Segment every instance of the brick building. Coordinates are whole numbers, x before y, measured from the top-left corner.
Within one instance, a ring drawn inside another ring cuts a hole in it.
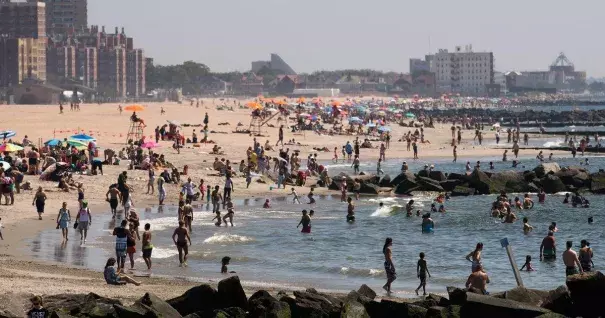
[[[87,27],[87,0],[27,0],[30,2],[44,2],[46,5],[46,33],[49,35],[73,33],[75,30],[79,30]]]
[[[14,3],[3,0],[0,4],[0,87],[8,87],[21,84],[26,79],[36,79],[42,81],[46,81],[46,52],[45,48],[47,41],[46,35],[45,14],[45,4],[36,2],[22,2]]]

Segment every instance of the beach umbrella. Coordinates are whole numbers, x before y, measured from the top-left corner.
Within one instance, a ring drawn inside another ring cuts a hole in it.
[[[1,145],[0,146],[0,152],[14,152],[23,150],[24,148],[20,146],[10,143],[5,143]]]
[[[302,117],[308,117],[311,116],[307,113],[301,113],[297,116]]]
[[[93,137],[85,134],[77,134],[70,137],[69,136],[70,140],[90,141],[95,141],[97,140]]]
[[[11,168],[11,166],[8,162],[2,161],[0,161],[0,167],[4,170],[6,171],[7,170]]]
[[[181,124],[177,121],[171,120],[167,120],[168,123],[175,126],[179,126],[180,128]]]
[[[149,149],[154,148],[161,147],[161,145],[152,141],[149,141],[142,144],[141,143],[141,148],[144,148]]]
[[[391,131],[391,127],[386,126],[382,126],[377,129],[380,132],[389,132]]]
[[[273,113],[278,112],[278,110],[274,108],[270,108],[268,109],[267,110],[267,111]]]
[[[6,131],[0,131],[0,138],[6,139],[7,138],[11,138],[15,136],[17,134],[13,131],[9,130],[4,130]]]
[[[49,146],[56,146],[62,141],[59,139],[51,139],[43,143],[46,145]]]
[[[368,123],[365,127],[367,128],[371,128],[376,127],[376,124],[372,123]]]
[[[77,148],[83,147],[86,148],[88,147],[88,143],[93,140],[90,140],[90,141],[75,139],[69,139],[68,141],[67,139],[67,144],[73,146]]]
[[[124,108],[124,110],[129,111],[134,111],[132,112],[140,111],[144,111],[145,109],[145,107],[141,105],[135,104],[131,105],[129,105]]]
[[[412,113],[407,113],[404,115],[408,118],[415,118],[416,116]]]
[[[350,119],[349,117],[349,122],[361,122],[362,120],[358,117],[351,117]]]
[[[249,101],[251,102],[246,103],[246,105],[248,108],[255,109],[261,109],[263,108],[261,104],[253,101]]]
[[[305,103],[306,101],[307,100],[303,97],[300,97],[297,102],[300,103]]]
[[[335,100],[331,102],[331,105],[334,106],[339,106],[342,104],[337,100]]]

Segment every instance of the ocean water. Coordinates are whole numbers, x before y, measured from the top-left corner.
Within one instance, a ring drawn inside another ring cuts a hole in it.
[[[563,194],[548,195],[545,204],[536,204],[533,209],[516,211],[518,218],[528,217],[535,230],[527,236],[523,234],[521,221],[506,225],[490,216],[490,206],[495,196],[454,197],[445,203],[447,213],[431,213],[436,224],[434,234],[421,234],[421,217],[407,217],[403,207],[411,197],[363,197],[355,202],[356,222],[346,223],[346,203],[340,202],[340,195],[318,196],[316,205],[310,206],[305,193],[299,193],[303,204],[294,204],[288,190],[272,190],[271,209],[263,209],[264,197],[235,200],[235,226],[216,227],[211,220],[214,216],[206,204],[195,206],[191,249],[187,268],[179,268],[177,253],[170,237],[178,223],[174,206],[152,206],[140,211],[141,224],[150,223],[153,233],[153,275],[201,280],[221,280],[220,261],[225,255],[232,258],[229,270],[236,271],[246,285],[279,288],[295,288],[313,287],[326,290],[347,292],[365,283],[379,292],[385,281],[382,248],[386,236],[394,238],[393,255],[398,277],[392,286],[398,296],[409,296],[417,286],[416,265],[419,252],[425,252],[431,276],[426,287],[429,291],[443,293],[448,285],[462,286],[470,273],[470,263],[464,259],[479,241],[484,243],[483,264],[491,279],[490,291],[506,290],[516,285],[505,249],[500,246],[500,239],[509,238],[517,265],[522,266],[526,255],[532,255],[534,272],[522,272],[522,279],[527,288],[550,289],[565,283],[565,268],[560,257],[554,262],[539,262],[539,246],[551,222],[556,222],[559,230],[556,234],[558,255],[564,250],[565,241],[572,240],[577,251],[581,239],[589,240],[595,253],[594,261],[597,269],[603,269],[602,262],[605,214],[601,207],[605,205],[605,196],[588,195],[591,208],[573,208],[562,203]],[[107,258],[113,255],[114,240],[110,233],[114,226],[108,210],[93,211],[95,220],[87,244],[81,247],[76,233],[70,233],[70,240],[64,247],[60,242],[60,232],[56,230],[43,231],[24,251],[38,258],[101,270]],[[435,164],[438,169],[448,172],[463,172],[465,159],[456,164],[447,161],[408,161],[413,172],[428,164]],[[302,209],[315,209],[311,234],[302,234],[296,227],[300,219]],[[415,209],[428,212],[435,195],[414,196]],[[332,173],[351,172],[350,163],[326,164]],[[398,172],[401,160],[386,162],[383,168],[393,176]],[[590,171],[605,167],[605,158],[591,157]],[[136,273],[145,268],[139,250],[136,257]],[[523,158],[521,164],[532,169],[537,164],[535,159]],[[579,159],[559,158],[561,165],[578,164]],[[496,170],[508,169],[510,163],[496,162]],[[500,158],[473,158],[470,162],[495,160]],[[376,166],[367,163],[361,170],[371,171]],[[586,223],[589,216],[594,216],[594,224]],[[378,208],[381,201],[385,207]]]

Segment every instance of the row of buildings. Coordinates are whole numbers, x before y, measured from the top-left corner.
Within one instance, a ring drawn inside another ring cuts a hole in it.
[[[9,0],[0,0],[0,90],[7,92],[17,89],[21,85],[42,85],[50,89],[77,89],[108,98],[138,97],[146,93],[145,72],[146,60],[142,49],[135,48],[133,38],[127,36],[123,28],[114,32],[106,32],[105,27],[87,26],[87,0],[29,0],[17,2]]]

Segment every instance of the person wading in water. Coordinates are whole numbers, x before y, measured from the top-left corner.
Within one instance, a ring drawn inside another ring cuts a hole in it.
[[[396,280],[396,271],[393,263],[392,256],[392,248],[391,250],[392,242],[392,238],[388,237],[385,242],[383,249],[383,253],[385,257],[384,268],[385,266],[385,271],[387,275],[387,283],[382,287],[387,291],[387,295],[391,295],[391,285],[394,280]]]

